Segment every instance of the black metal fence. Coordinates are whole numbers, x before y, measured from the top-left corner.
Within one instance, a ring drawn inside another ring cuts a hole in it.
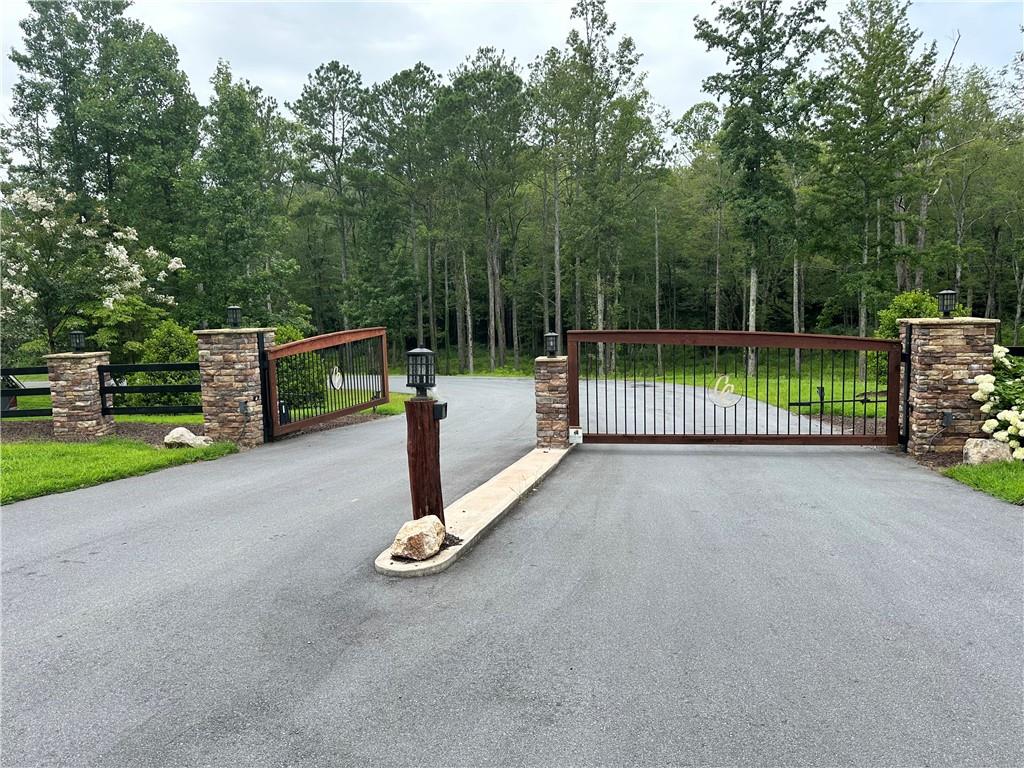
[[[49,372],[46,366],[0,368],[0,381],[2,385],[0,389],[0,418],[14,418],[48,416],[52,416],[52,408],[29,408],[19,407],[18,398],[24,399],[29,397],[46,396],[50,395],[50,388],[48,384],[42,385],[32,381],[22,381],[19,377],[41,374],[45,375]]]
[[[100,393],[103,399],[102,412],[106,415],[175,414],[190,414],[203,413],[200,400],[199,362],[180,363],[115,364],[98,366]]]

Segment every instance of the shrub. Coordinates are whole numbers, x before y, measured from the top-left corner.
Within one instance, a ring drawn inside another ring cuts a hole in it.
[[[903,318],[923,318],[939,316],[938,302],[935,296],[920,291],[910,291],[895,295],[887,307],[878,312],[878,326],[875,334],[876,338],[895,339],[899,337],[899,326],[898,319]],[[968,311],[961,305],[957,305],[952,314],[957,317],[966,316]]]
[[[141,363],[165,363],[194,362],[198,359],[197,338],[191,331],[172,320],[166,320],[159,324],[141,346]],[[140,393],[126,396],[127,405],[201,405],[200,393]],[[137,372],[129,376],[129,383],[135,385],[176,384],[194,384],[198,379],[196,373],[187,371]]]
[[[320,372],[304,363],[308,361],[295,358],[284,358],[277,361],[276,376],[279,401],[289,409],[320,406],[324,400],[324,388]],[[304,335],[297,327],[290,325],[280,325],[275,330],[275,345],[283,344],[302,339]]]
[[[994,373],[975,376],[975,382],[978,388],[971,398],[981,403],[980,411],[989,417],[982,426],[983,431],[997,441],[1007,443],[1012,450],[1012,457],[1017,460],[1024,460],[1024,448],[1022,444],[1024,430],[1024,358],[1010,356],[1006,347],[996,345],[993,349]]]

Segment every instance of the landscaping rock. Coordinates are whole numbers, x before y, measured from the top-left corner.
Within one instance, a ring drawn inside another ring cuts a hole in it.
[[[398,532],[390,551],[392,557],[416,560],[424,560],[433,556],[439,551],[445,538],[445,528],[438,517],[433,515],[429,515],[422,518],[405,523]]]
[[[1006,444],[993,439],[971,438],[965,442],[963,453],[963,460],[965,464],[974,465],[1000,461],[1010,461],[1012,457],[1010,447]]]
[[[164,437],[164,445],[168,447],[178,448],[193,447],[203,447],[212,444],[213,440],[209,437],[195,435],[188,429],[184,427],[177,427]]]

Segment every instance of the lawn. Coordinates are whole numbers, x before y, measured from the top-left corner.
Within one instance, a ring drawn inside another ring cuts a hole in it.
[[[996,462],[978,465],[959,465],[945,471],[946,475],[976,489],[1018,505],[1024,505],[1024,462],[1018,461]]]
[[[170,466],[217,458],[238,451],[232,443],[216,443],[208,447],[175,449],[154,447],[143,442],[114,438],[110,438],[92,443],[32,442],[13,442],[0,445],[0,502],[4,504],[23,499],[90,486],[113,480],[142,474]]]

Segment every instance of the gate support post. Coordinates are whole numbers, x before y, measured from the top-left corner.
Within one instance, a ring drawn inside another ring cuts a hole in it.
[[[985,418],[979,409],[980,404],[971,397],[976,389],[975,376],[992,372],[993,349],[1000,321],[995,319],[962,317],[958,318],[919,318],[899,320],[901,342],[906,345],[909,330],[909,357],[910,377],[907,401],[909,405],[909,430],[907,450],[912,455],[959,452],[968,438],[984,436],[980,429]]]
[[[114,430],[114,417],[103,413],[103,397],[100,392],[99,366],[110,364],[110,352],[94,352],[53,354],[45,356],[51,396],[53,430],[54,436],[70,436],[86,438],[97,438],[112,434]]]
[[[535,391],[537,426],[537,448],[568,448],[569,411],[568,394],[568,357],[539,357],[535,359]]]
[[[264,432],[260,362],[261,336],[266,347],[273,344],[274,328],[223,328],[193,331],[197,337],[205,434],[216,441],[224,440],[234,442],[242,447],[253,447],[264,443]]]

